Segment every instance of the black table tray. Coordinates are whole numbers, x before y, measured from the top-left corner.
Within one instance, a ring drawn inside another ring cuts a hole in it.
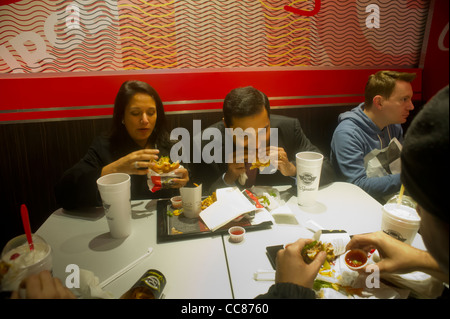
[[[213,232],[209,230],[200,218],[187,218],[182,214],[175,216],[169,216],[167,212],[170,207],[170,200],[159,200],[157,203],[157,243],[159,243],[175,241],[219,235],[227,233],[229,228],[233,226],[242,226],[248,231],[267,229],[273,224],[270,220],[256,225],[251,225],[250,221],[245,218],[238,222],[232,221]],[[171,228],[176,226],[176,231],[182,231],[182,233],[173,234]]]

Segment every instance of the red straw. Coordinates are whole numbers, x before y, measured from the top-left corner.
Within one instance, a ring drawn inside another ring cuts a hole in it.
[[[21,207],[21,216],[24,228],[25,233],[26,235],[30,250],[31,252],[34,248],[34,245],[33,245],[31,229],[30,225],[28,212],[27,208],[25,204],[22,204]]]

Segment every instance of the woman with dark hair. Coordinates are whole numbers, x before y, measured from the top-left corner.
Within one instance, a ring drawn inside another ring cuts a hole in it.
[[[162,156],[169,156],[171,144],[167,127],[163,104],[157,92],[147,83],[139,81],[127,81],[122,84],[115,99],[112,128],[109,136],[99,136],[95,138],[86,155],[74,166],[65,172],[55,189],[56,201],[65,209],[76,209],[86,207],[101,206],[101,199],[97,189],[96,181],[99,177],[112,173],[128,173],[131,177],[131,200],[170,197],[174,195],[174,189],[182,187],[189,181],[187,168],[179,168],[175,172],[180,174],[182,178],[172,179],[172,189],[164,189],[152,194],[147,184],[147,171],[154,165],[153,161]]]

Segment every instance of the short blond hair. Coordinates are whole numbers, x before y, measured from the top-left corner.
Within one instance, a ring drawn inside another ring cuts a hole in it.
[[[390,97],[395,87],[396,81],[405,81],[410,83],[415,79],[416,75],[415,73],[411,73],[394,71],[385,70],[383,71],[378,71],[377,73],[370,75],[365,88],[365,107],[370,108],[373,102],[373,98],[377,95],[380,95],[387,99]]]

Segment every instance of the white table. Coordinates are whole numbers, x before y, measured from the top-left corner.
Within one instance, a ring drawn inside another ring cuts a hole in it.
[[[297,205],[296,197],[294,196],[287,202],[298,223],[297,225],[289,224],[274,224],[272,229],[246,233],[244,241],[237,244],[231,243],[225,235],[224,241],[227,257],[234,298],[253,298],[259,294],[267,292],[273,281],[254,281],[254,273],[259,270],[273,270],[266,253],[266,247],[276,245],[291,243],[300,238],[310,238],[315,234],[305,227],[308,220],[312,220],[325,229],[342,229],[347,231],[350,235],[378,231],[381,227],[381,205],[361,189],[353,184],[337,182],[325,187],[319,190],[316,205],[311,207],[302,207]],[[413,245],[424,250],[420,235],[417,235]]]
[[[344,229],[350,234],[366,233],[379,230],[381,225],[381,205],[358,187],[347,183],[335,183],[319,190],[317,204],[311,208],[298,206],[294,195],[288,202],[295,224],[275,223],[270,229],[247,232],[244,241],[238,244],[230,243],[228,235],[218,235],[196,239],[157,244],[156,225],[156,200],[132,202],[133,219],[132,223],[133,233],[125,239],[111,239],[102,208],[71,215],[61,209],[52,214],[37,232],[53,247],[53,274],[64,282],[69,273],[66,273],[66,265],[75,264],[81,268],[92,271],[102,282],[146,253],[149,247],[153,248],[152,254],[144,259],[133,268],[104,288],[118,298],[125,292],[149,269],[158,269],[168,278],[164,293],[166,298],[181,299],[194,299],[198,298],[211,299],[252,298],[267,291],[274,282],[268,281],[254,281],[253,276],[257,270],[273,270],[266,254],[266,246],[291,243],[300,238],[312,238],[313,232],[304,227],[310,219],[325,229]],[[413,246],[424,249],[420,235],[417,235]]]
[[[68,214],[61,209],[54,212],[38,230],[37,234],[41,236],[53,247],[53,274],[64,282],[67,277],[66,266],[70,264],[77,264],[80,268],[92,271],[102,282],[146,253],[148,247],[153,247],[153,252],[130,270],[104,288],[118,298],[125,292],[149,269],[157,269],[165,275],[167,282],[164,292],[166,298],[232,298],[222,239],[220,235],[216,236],[168,243],[157,244],[156,235],[156,201],[137,201],[132,203],[133,218],[132,223],[132,234],[124,239],[114,239],[110,236],[108,226],[102,208],[76,215]]]

